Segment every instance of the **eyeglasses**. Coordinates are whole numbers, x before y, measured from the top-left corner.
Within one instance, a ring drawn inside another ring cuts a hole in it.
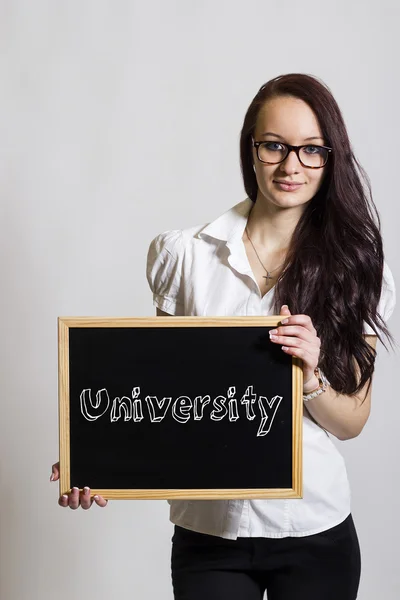
[[[252,144],[256,149],[258,159],[265,164],[278,164],[284,161],[292,150],[295,152],[300,162],[304,167],[316,169],[321,168],[326,165],[329,155],[332,151],[330,147],[311,144],[299,146],[295,146],[277,141],[257,142],[252,138]]]

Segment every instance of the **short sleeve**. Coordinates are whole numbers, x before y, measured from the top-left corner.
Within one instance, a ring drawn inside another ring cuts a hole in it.
[[[388,321],[394,310],[396,302],[396,289],[393,275],[385,260],[384,262],[383,277],[381,295],[377,310],[385,323]],[[376,335],[372,328],[364,321],[364,334],[371,335]]]
[[[182,268],[184,248],[182,234],[182,230],[171,230],[160,234],[154,238],[149,247],[147,258],[147,264],[146,273],[148,282],[153,295],[153,304],[161,310],[171,315],[178,316],[184,315],[184,300],[182,274]]]

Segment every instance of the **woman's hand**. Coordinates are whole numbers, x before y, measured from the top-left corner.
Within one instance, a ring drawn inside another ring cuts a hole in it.
[[[286,353],[299,358],[303,360],[303,393],[308,393],[317,388],[319,384],[318,380],[314,373],[319,361],[321,343],[316,331],[309,316],[301,314],[292,316],[287,305],[283,305],[279,314],[285,317],[278,329],[270,331],[270,338],[272,342],[282,344],[282,350]]]
[[[63,507],[69,507],[74,510],[81,506],[85,510],[90,508],[94,501],[98,506],[103,507],[107,506],[108,501],[98,494],[91,499],[90,492],[90,488],[85,487],[81,493],[78,488],[72,488],[71,492],[60,497],[58,501],[58,504]],[[50,481],[57,481],[59,478],[59,461],[52,466],[52,473],[50,477]]]

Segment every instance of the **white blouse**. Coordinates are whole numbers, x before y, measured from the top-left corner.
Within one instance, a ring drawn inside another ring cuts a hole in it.
[[[161,233],[151,242],[147,259],[147,277],[156,307],[171,315],[219,316],[272,315],[274,287],[262,297],[247,257],[242,237],[253,202],[248,197],[208,225]],[[303,499],[215,500],[169,500],[171,522],[187,529],[231,539],[239,537],[257,537],[280,538],[291,536],[301,537],[326,530],[342,522],[350,513],[350,491],[344,459],[333,443],[328,432],[304,414],[303,419]],[[385,261],[382,290],[378,311],[386,323],[394,309],[396,294],[393,276]],[[364,322],[364,333],[374,334],[373,330]]]

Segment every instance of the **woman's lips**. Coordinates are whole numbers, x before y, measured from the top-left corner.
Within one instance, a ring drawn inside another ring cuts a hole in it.
[[[273,182],[278,186],[278,187],[284,191],[295,191],[299,189],[303,184],[302,183],[296,184],[285,183],[276,181]]]

